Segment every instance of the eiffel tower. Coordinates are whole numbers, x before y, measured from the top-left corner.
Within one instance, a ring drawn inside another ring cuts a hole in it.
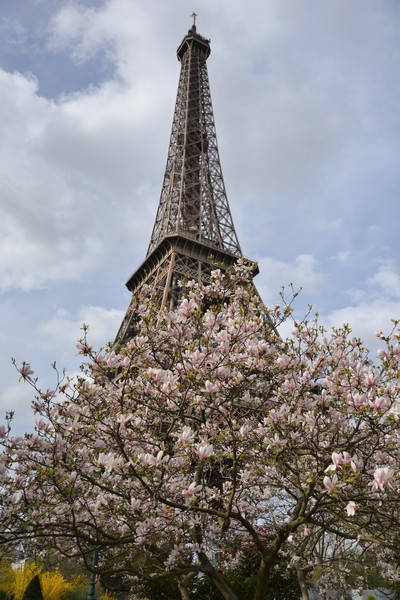
[[[116,343],[123,344],[134,336],[135,310],[137,298],[143,286],[151,286],[160,307],[175,306],[182,291],[182,282],[190,280],[206,280],[214,268],[228,269],[242,254],[229,207],[220,163],[207,69],[206,62],[210,54],[210,41],[197,33],[194,13],[194,23],[177,50],[177,57],[181,64],[181,69],[166,166],[158,209],[149,246],[145,260],[125,284],[132,293],[132,299],[116,338]]]

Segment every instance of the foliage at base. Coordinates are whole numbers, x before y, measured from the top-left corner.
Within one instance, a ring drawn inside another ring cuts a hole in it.
[[[44,600],[40,580],[39,575],[35,575],[29,583],[23,595],[22,600]]]

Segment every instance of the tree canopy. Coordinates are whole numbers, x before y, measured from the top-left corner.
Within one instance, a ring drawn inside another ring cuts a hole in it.
[[[396,579],[396,535],[399,530],[399,390],[400,335],[396,325],[389,336],[378,333],[383,345],[375,362],[347,326],[328,332],[314,319],[293,324],[292,336],[283,340],[276,331],[282,321],[292,318],[290,304],[265,309],[251,282],[251,269],[240,262],[230,274],[214,271],[209,284],[188,283],[186,296],[175,309],[159,311],[150,296],[137,304],[136,335],[128,344],[96,354],[84,337],[78,348],[87,359],[80,377],[59,383],[55,390],[41,391],[28,362],[19,367],[20,375],[37,390],[33,406],[37,416],[35,433],[13,438],[9,424],[1,428],[2,452],[0,466],[2,542],[18,539],[43,540],[65,554],[79,553],[90,568],[90,553],[99,550],[98,572],[124,576],[132,580],[177,578],[183,598],[190,598],[186,582],[200,573],[208,577],[226,600],[237,598],[223,572],[235,569],[251,546],[256,576],[254,600],[262,600],[274,570],[283,564],[298,570],[315,585],[333,585],[335,569],[324,578],[324,563],[316,551],[323,535],[344,542],[344,549],[359,557],[371,550],[387,576]]]

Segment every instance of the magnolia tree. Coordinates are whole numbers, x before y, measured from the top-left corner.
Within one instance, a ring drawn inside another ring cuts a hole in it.
[[[267,311],[252,287],[250,269],[240,262],[231,275],[215,271],[208,285],[189,284],[186,298],[173,310],[159,311],[150,299],[137,307],[136,335],[127,345],[96,354],[84,338],[78,347],[89,360],[79,379],[60,383],[55,391],[41,391],[28,362],[19,367],[21,377],[31,383],[38,392],[33,404],[37,417],[35,433],[13,438],[8,423],[1,431],[1,516],[4,542],[17,539],[42,540],[69,555],[79,552],[89,567],[93,549],[99,553],[96,571],[124,576],[140,582],[143,577],[177,578],[183,598],[190,598],[190,579],[205,573],[226,600],[237,598],[224,573],[242,561],[241,550],[253,546],[258,562],[254,600],[264,599],[270,576],[281,560],[309,578],[310,570],[306,555],[322,531],[347,541],[348,546],[373,545],[388,576],[395,578],[394,560],[399,522],[399,391],[400,334],[395,327],[391,335],[378,334],[383,342],[376,365],[358,340],[351,337],[349,328],[335,329],[328,335],[316,321],[294,324],[293,336],[283,341],[276,329],[291,313],[290,305]],[[303,578],[302,597],[307,597],[307,586]]]

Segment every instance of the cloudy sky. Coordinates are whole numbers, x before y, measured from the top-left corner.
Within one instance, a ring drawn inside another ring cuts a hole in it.
[[[145,256],[160,194],[179,73],[175,50],[191,24],[191,11],[196,10],[198,31],[212,41],[208,65],[222,166],[234,221],[244,254],[260,263],[257,285],[267,305],[276,302],[281,286],[292,282],[303,289],[297,308],[299,316],[310,302],[327,325],[348,322],[375,352],[374,330],[390,328],[390,319],[400,317],[399,193],[400,183],[400,2],[394,0],[157,0],[2,0],[0,8],[0,387],[0,419],[7,410],[16,410],[16,430],[30,428],[29,401],[33,392],[20,382],[9,358],[29,361],[46,388],[54,382],[50,366],[53,361],[73,373],[79,364],[75,346],[82,323],[90,324],[90,338],[97,347],[114,337],[130,299],[124,283]]]

